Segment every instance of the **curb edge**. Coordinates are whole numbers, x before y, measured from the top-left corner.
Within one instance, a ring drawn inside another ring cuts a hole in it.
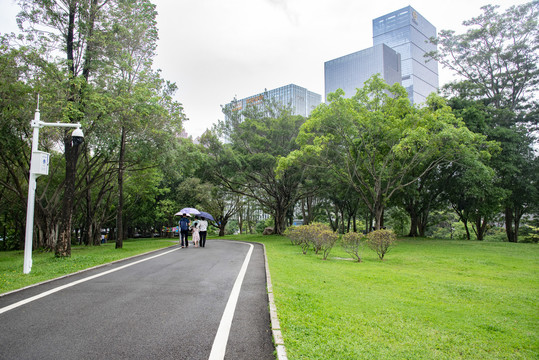
[[[277,354],[277,360],[288,360],[285,346],[283,337],[281,332],[279,320],[278,319],[277,310],[274,299],[273,290],[267,257],[265,244],[259,243],[263,246],[264,254],[265,265],[266,275],[266,280],[268,296],[271,325],[272,333]]]

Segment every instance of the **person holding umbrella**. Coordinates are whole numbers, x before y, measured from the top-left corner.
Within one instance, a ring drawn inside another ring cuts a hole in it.
[[[187,217],[186,213],[183,213],[181,218],[180,219],[179,223],[180,235],[180,244],[182,248],[188,247],[188,233],[190,224],[190,220]]]
[[[207,222],[205,217],[201,217],[201,219],[198,223],[200,240],[200,247],[205,247],[207,232],[208,222]]]

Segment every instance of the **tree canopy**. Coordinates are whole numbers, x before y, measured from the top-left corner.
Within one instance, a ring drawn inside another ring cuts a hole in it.
[[[320,105],[302,127],[298,139],[301,148],[291,153],[288,157],[281,160],[279,169],[286,169],[294,163],[317,160],[318,166],[330,168],[341,181],[347,183],[356,191],[375,217],[375,228],[380,229],[384,208],[397,191],[414,183],[432,169],[442,164],[457,161],[466,156],[489,156],[487,146],[482,135],[471,132],[453,114],[442,98],[430,95],[427,106],[419,108],[410,104],[406,91],[400,84],[388,85],[378,76],[373,76],[352,98],[345,98],[341,89],[327,97],[330,103]]]

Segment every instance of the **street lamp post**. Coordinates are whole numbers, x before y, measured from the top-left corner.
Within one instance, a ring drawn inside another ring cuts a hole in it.
[[[32,148],[29,179],[27,210],[26,227],[23,272],[26,274],[30,273],[32,265],[33,226],[34,220],[35,193],[36,187],[36,178],[42,175],[48,175],[49,167],[49,153],[38,151],[39,129],[45,126],[67,127],[76,128],[72,133],[73,145],[79,145],[82,141],[84,135],[82,131],[80,123],[48,123],[40,121],[39,102],[39,97],[34,119],[30,124],[33,129]]]

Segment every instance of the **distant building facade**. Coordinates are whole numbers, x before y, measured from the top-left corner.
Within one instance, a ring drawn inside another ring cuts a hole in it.
[[[254,106],[262,104],[264,100],[274,99],[276,102],[285,106],[290,106],[292,110],[292,114],[307,117],[310,115],[311,111],[321,103],[321,95],[310,91],[305,88],[292,84],[290,84],[285,86],[270,90],[238,100],[226,104],[225,107],[234,111],[240,111],[250,106]]]
[[[401,55],[402,71],[402,84],[408,92],[410,100],[414,103],[422,103],[431,92],[436,92],[439,86],[438,62],[433,60],[426,62],[425,53],[436,50],[436,45],[429,43],[428,39],[437,35],[436,28],[415,10],[410,6],[401,9],[377,18],[373,20],[373,45],[386,44]]]
[[[436,28],[411,7],[409,6],[380,17],[373,20],[373,47],[358,52],[325,62],[324,67],[325,89],[325,96],[339,88],[344,89],[346,97],[351,97],[356,93],[356,89],[364,86],[364,82],[374,74],[379,73],[388,84],[401,83],[406,89],[411,103],[423,103],[431,92],[436,92],[439,86],[438,63],[433,60],[426,62],[425,53],[436,50],[436,45],[428,43],[428,39],[436,36]],[[395,61],[399,61],[399,66],[395,66]]]
[[[381,44],[351,54],[328,61],[324,63],[325,97],[327,102],[328,94],[334,92],[340,88],[345,92],[345,97],[351,97],[356,94],[357,88],[363,87],[364,82],[370,78],[373,74],[379,73],[388,84],[401,83],[401,59],[400,54],[386,45]]]

